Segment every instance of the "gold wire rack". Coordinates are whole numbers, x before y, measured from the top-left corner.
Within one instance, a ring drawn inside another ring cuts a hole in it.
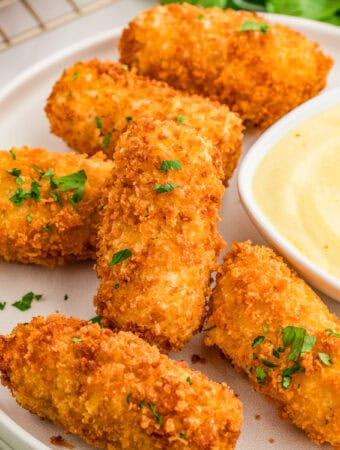
[[[118,0],[0,0],[0,52],[8,49],[13,46],[28,40],[44,32],[65,24],[79,17],[90,13],[98,9],[113,3]]]

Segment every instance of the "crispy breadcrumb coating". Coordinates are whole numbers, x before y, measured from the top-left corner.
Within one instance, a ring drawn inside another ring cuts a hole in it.
[[[318,45],[292,29],[278,24],[272,24],[266,19],[254,13],[229,9],[223,11],[219,8],[204,8],[187,4],[171,4],[164,6],[157,6],[138,15],[124,31],[119,45],[122,62],[137,69],[138,73],[156,79],[165,81],[176,88],[192,93],[197,93],[226,104],[235,112],[239,113],[247,126],[256,126],[266,128],[292,109],[318,93],[325,85],[327,75],[332,65],[332,59],[324,55]],[[265,24],[269,26],[266,32],[256,31],[239,31],[241,26],[250,22]]]
[[[241,403],[227,386],[210,381],[203,374],[189,369],[186,364],[173,361],[160,354],[157,349],[131,333],[123,332],[116,334],[95,324],[55,314],[47,318],[37,317],[25,326],[19,324],[9,336],[0,338],[0,369],[2,373],[2,383],[8,387],[19,404],[31,412],[62,426],[68,432],[76,434],[93,446],[110,450],[151,450],[155,449],[172,450],[188,449],[197,450],[231,450],[235,447],[242,421]]]
[[[279,402],[283,416],[305,431],[316,444],[327,442],[334,446],[340,446],[340,322],[335,315],[331,313],[312,289],[271,250],[265,247],[253,246],[248,242],[234,244],[221,269],[212,301],[213,312],[206,327],[213,327],[205,340],[208,345],[216,344],[231,360],[236,367],[245,371],[255,389]],[[291,330],[289,326],[298,327],[295,344],[284,342]],[[298,336],[303,338],[298,343]]]
[[[70,147],[77,151],[92,154],[100,150],[112,157],[117,140],[129,121],[137,121],[142,117],[147,116],[153,119],[162,120],[168,119],[189,124],[205,137],[209,139],[215,144],[216,150],[215,158],[218,165],[221,157],[223,161],[225,182],[231,177],[237,163],[241,151],[242,127],[240,119],[225,106],[198,96],[191,96],[175,90],[164,83],[154,81],[136,75],[118,63],[94,61],[78,63],[67,69],[56,83],[48,100],[45,109],[51,125],[51,132],[62,138]]]
[[[105,161],[105,154],[99,154],[89,159],[84,155],[67,154],[51,152],[45,150],[25,147],[20,149],[14,148],[10,151],[0,151],[0,255],[4,260],[25,263],[34,263],[50,267],[62,265],[66,263],[94,258],[97,236],[98,212],[103,186],[111,171],[113,161]],[[79,202],[71,204],[74,189],[61,192],[52,182],[58,177],[71,175],[83,169],[87,177],[83,197]]]
[[[114,328],[132,331],[159,347],[162,351],[179,350],[197,331],[203,319],[205,307],[205,298],[210,292],[210,276],[217,266],[217,258],[224,244],[217,232],[218,213],[224,189],[220,177],[222,170],[218,171],[212,161],[213,145],[189,126],[171,121],[153,121],[145,119],[131,125],[117,143],[112,174],[106,187],[108,198],[104,198],[103,219],[100,227],[96,269],[101,282],[95,301],[97,313],[105,318],[105,324]],[[132,254],[123,261],[112,266],[113,254],[127,250]],[[162,170],[162,161],[179,161],[182,170]]]

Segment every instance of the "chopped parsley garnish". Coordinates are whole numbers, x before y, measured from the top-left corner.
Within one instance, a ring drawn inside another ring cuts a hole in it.
[[[0,302],[0,310],[4,310],[6,305],[6,302]]]
[[[8,172],[8,173],[13,176],[18,177],[21,175],[21,170],[19,169],[14,168],[6,171]]]
[[[21,311],[25,311],[31,308],[31,303],[32,305],[33,300],[35,300],[39,301],[42,297],[42,295],[40,294],[34,294],[33,292],[29,292],[23,296],[20,300],[12,304],[12,305]]]
[[[155,409],[155,405],[151,402],[148,402],[147,404],[151,412],[155,418],[157,423],[160,424],[162,424],[163,421],[159,414],[157,413]]]
[[[86,174],[84,170],[79,170],[79,171],[66,176],[63,176],[55,179],[54,181],[58,188],[57,188],[59,192],[63,192],[67,191],[72,190],[74,191],[71,200],[70,198],[70,203],[73,205],[79,202],[83,198],[85,185],[87,178]]]
[[[72,76],[72,81],[73,81],[77,80],[79,76],[78,72],[74,72]]]
[[[73,337],[71,340],[73,341],[71,342],[78,343],[83,341],[83,339],[77,337]]]
[[[92,318],[88,321],[94,324],[97,324],[101,327],[99,328],[103,328],[103,326],[101,320],[102,320],[102,316],[96,316]]]
[[[16,155],[14,151],[12,150],[14,149],[10,149],[9,152],[12,158],[12,160],[16,160]]]
[[[41,168],[33,164],[32,167],[33,169],[41,175],[43,175],[44,172],[43,171]]]
[[[202,21],[204,16],[201,14],[198,16],[198,20],[201,21]]]
[[[144,408],[145,400],[141,400],[138,405],[139,410],[140,409],[143,409]]]
[[[99,116],[96,116],[95,119],[96,128],[99,129],[103,128],[102,127],[102,125],[101,118]]]
[[[185,121],[185,117],[183,115],[179,115],[177,119],[177,123],[180,124],[184,122]]]
[[[72,92],[69,92],[65,94],[65,97],[68,98],[72,96]]]
[[[46,224],[44,227],[44,230],[50,233],[54,232],[53,231],[53,229],[50,224]]]
[[[132,254],[131,250],[127,249],[123,249],[123,250],[117,252],[113,254],[112,258],[109,264],[110,268],[111,267],[119,263],[132,256]]]
[[[160,167],[160,171],[178,170],[182,170],[181,162],[178,160],[163,160]]]
[[[203,330],[205,332],[207,332],[217,328],[217,326],[218,325],[214,324],[213,325]]]
[[[283,389],[287,389],[290,385],[291,384],[291,380],[292,380],[290,376],[283,376],[282,379],[282,385]]]
[[[36,202],[40,202],[40,197],[41,193],[39,189],[41,186],[37,181],[33,180],[31,184],[31,198],[35,200]]]
[[[247,20],[243,22],[243,23],[238,29],[237,31],[241,32],[246,31],[260,31],[264,34],[266,34],[269,28],[269,25],[263,22],[258,22],[251,20]]]
[[[331,366],[332,364],[331,358],[329,354],[325,353],[318,353],[318,356],[320,360],[323,364],[327,366]]]
[[[256,377],[258,381],[260,384],[264,384],[264,381],[266,377],[266,373],[263,369],[263,368],[259,366],[257,367],[256,368],[256,372],[255,370]]]
[[[280,354],[278,350],[277,349],[273,349],[272,351],[272,355],[277,358],[280,358]]]
[[[102,143],[103,144],[101,144],[104,149],[108,148],[108,146],[109,146],[112,134],[111,133],[107,133],[104,137]]]
[[[331,329],[326,329],[325,331],[327,332],[328,336],[333,336],[337,338],[340,338],[340,333],[337,333],[335,332]]]
[[[167,183],[163,185],[156,185],[154,189],[156,192],[161,193],[165,193],[173,190],[177,188],[177,184]]]
[[[258,358],[257,354],[255,353],[253,353],[253,360],[257,360]]]
[[[248,371],[249,372],[251,373],[253,371],[253,367],[249,365],[247,365],[246,368]]]
[[[283,343],[285,347],[291,346],[291,350],[288,356],[288,361],[297,361],[299,357],[300,357],[306,334],[306,330],[303,328],[292,326],[286,326],[283,331]]]
[[[133,117],[132,116],[129,116],[125,117],[125,119],[128,123],[129,122],[133,120]]]
[[[316,337],[314,336],[305,335],[301,351],[301,355],[312,350],[313,349],[316,342]]]
[[[283,369],[282,372],[282,385],[283,389],[287,389],[290,386],[291,382],[291,375],[295,374],[297,372],[303,372],[306,370],[297,363],[292,366],[293,367]]]
[[[116,282],[113,286],[114,289],[118,289],[119,288],[119,284],[117,283]]]
[[[192,381],[190,376],[189,375],[186,379],[186,382],[190,385],[192,385]]]
[[[272,362],[266,359],[263,359],[262,362],[265,366],[272,368],[274,368],[278,367],[278,364]]]
[[[23,178],[19,176],[19,178],[18,176],[15,180],[16,184],[20,185],[24,184],[24,182]]]
[[[127,396],[126,398],[126,402],[129,404],[130,404],[132,395],[131,391]]]
[[[31,215],[27,215],[26,218],[27,222],[30,223],[32,222],[32,218]]]
[[[122,64],[121,66],[124,71],[128,71],[128,66],[126,64]]]
[[[187,440],[187,435],[184,433],[180,433],[179,436],[182,440],[183,439]]]
[[[22,206],[25,199],[30,198],[32,193],[22,188],[18,188],[17,190],[16,188],[15,194],[8,199],[13,203],[18,206]]]
[[[262,324],[262,328],[264,332],[264,333],[268,333],[269,329],[267,325],[266,324]]]
[[[62,200],[59,194],[54,192],[49,192],[50,197],[55,201],[59,203],[58,204],[62,207],[63,205]]]
[[[253,340],[252,344],[252,348],[256,348],[259,345],[265,340],[265,337],[260,335],[258,336]]]

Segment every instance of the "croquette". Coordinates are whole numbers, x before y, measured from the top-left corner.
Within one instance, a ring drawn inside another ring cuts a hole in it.
[[[328,311],[326,306],[311,288],[270,249],[245,243],[235,243],[221,268],[212,300],[212,314],[207,325],[208,333],[206,339],[208,345],[216,344],[236,367],[246,372],[252,385],[256,390],[277,401],[281,407],[281,415],[306,432],[310,439],[317,444],[326,442],[334,446],[340,446],[340,322],[336,316]]]
[[[254,13],[229,9],[205,8],[188,4],[171,4],[163,6],[157,6],[138,15],[124,31],[119,44],[120,54],[120,61],[130,68],[135,68],[139,74],[155,79],[165,81],[174,87],[192,94],[200,94],[227,105],[243,119],[246,126],[266,128],[295,107],[316,95],[324,88],[327,75],[332,65],[332,59],[324,55],[319,46],[299,33],[285,26],[272,23],[265,18]]]
[[[184,123],[178,124],[172,121],[156,121],[144,119],[137,123],[133,123],[119,139],[114,157],[112,174],[106,186],[107,196],[103,198],[102,220],[99,231],[97,261],[95,267],[100,280],[100,286],[95,301],[98,315],[103,316],[104,324],[114,329],[134,332],[165,352],[180,350],[199,328],[204,318],[206,298],[210,293],[210,276],[217,266],[217,258],[224,244],[217,231],[218,214],[224,189],[220,176],[223,169],[218,170],[213,163],[214,145]]]
[[[49,152],[43,149],[23,147],[0,152],[0,256],[6,261],[37,264],[52,267],[68,263],[95,258],[99,206],[104,183],[111,173],[112,161],[106,161],[103,153],[90,158],[80,155]]]
[[[88,62],[78,63],[66,70],[54,86],[45,108],[51,127],[51,132],[62,138],[74,150],[92,155],[102,149],[109,157],[113,155],[116,143],[121,133],[129,122],[136,121],[145,116],[155,120],[172,120],[189,124],[199,133],[213,142],[216,150],[214,157],[217,165],[223,159],[225,183],[231,177],[240,155],[242,139],[242,127],[241,120],[225,106],[196,95],[192,96],[177,91],[165,84],[147,79],[127,70],[125,66],[108,61],[104,62],[93,60]]]
[[[169,450],[191,449],[196,450],[231,450],[235,447],[242,423],[242,410],[241,403],[227,386],[210,381],[203,374],[189,369],[185,363],[175,362],[160,354],[158,349],[129,332],[115,333],[96,324],[55,314],[46,318],[36,317],[28,324],[19,324],[10,335],[0,338],[0,362],[1,380],[22,407],[63,427],[65,431],[79,435],[83,440],[97,448],[112,450],[152,450],[156,449]]]

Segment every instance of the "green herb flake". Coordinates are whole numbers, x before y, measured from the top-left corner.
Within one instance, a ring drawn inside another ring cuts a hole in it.
[[[101,320],[102,322],[102,316],[96,316],[92,318],[88,321],[94,324],[97,324],[101,327],[99,328],[103,328],[103,326]]]
[[[32,292],[28,292],[18,301],[13,303],[12,306],[13,306],[21,311],[26,311],[31,308],[31,307],[33,300],[37,300],[38,301],[42,298],[42,294],[35,294]]]
[[[126,401],[129,405],[131,403],[132,393],[131,392],[127,395],[126,400]]]
[[[16,155],[14,151],[12,150],[14,149],[10,149],[9,152],[12,158],[12,160],[16,160]]]
[[[140,409],[143,409],[144,408],[145,400],[141,400],[138,405],[139,410]]]
[[[44,173],[42,169],[36,165],[33,164],[32,167],[35,171],[41,175],[43,175],[43,173]]]
[[[201,13],[198,17],[198,20],[201,21],[202,21],[204,17]]]
[[[49,192],[50,197],[55,201],[62,207],[63,205],[62,200],[59,194],[55,192]]]
[[[112,134],[113,133],[107,133],[104,137],[102,141],[102,144],[101,144],[104,149],[107,149],[109,146]]]
[[[123,250],[117,252],[113,254],[112,258],[109,264],[110,268],[111,267],[127,259],[132,256],[132,254],[131,250],[127,249],[123,249]]]
[[[265,366],[272,368],[274,368],[278,367],[278,364],[275,363],[266,359],[263,359],[262,362]]]
[[[277,349],[273,349],[272,351],[272,355],[277,358],[279,359],[280,358],[280,354],[278,350]]]
[[[72,96],[72,92],[67,92],[65,95],[66,98],[70,98]]]
[[[217,328],[217,326],[218,325],[214,324],[213,325],[203,330],[204,332],[208,332],[212,330]]]
[[[8,172],[8,173],[13,176],[18,177],[21,175],[21,170],[19,169],[14,168],[6,171]]]
[[[126,64],[122,64],[121,66],[124,71],[128,71],[128,66]]]
[[[292,380],[291,377],[287,375],[288,376],[283,376],[282,379],[282,387],[283,389],[287,389],[290,385]]]
[[[78,343],[83,341],[83,339],[77,337],[73,337],[71,340],[73,341],[71,342]]]
[[[0,310],[4,310],[7,302],[0,302]]]
[[[269,25],[263,22],[258,22],[251,20],[247,20],[243,22],[243,23],[238,29],[237,31],[241,32],[246,31],[259,31],[263,33],[264,34],[266,34],[269,28]]]
[[[72,81],[73,81],[77,80],[79,76],[78,72],[74,72],[72,76]]]
[[[16,184],[20,185],[24,184],[24,181],[22,177],[17,177],[15,180]]]
[[[286,326],[283,331],[283,343],[285,347],[291,346],[291,350],[288,356],[288,361],[297,361],[301,354],[302,349],[305,339],[306,334],[306,330],[303,328],[292,326]]]
[[[53,231],[53,229],[50,224],[46,224],[44,227],[44,230],[48,232],[48,233],[52,233]]]
[[[327,366],[331,366],[332,364],[331,358],[329,354],[325,353],[318,353],[318,356],[320,360],[323,364]]]
[[[118,289],[119,288],[119,284],[117,283],[116,282],[113,286],[114,289]]]
[[[165,193],[173,190],[177,188],[178,186],[175,184],[169,183],[167,183],[163,185],[156,185],[154,189],[157,193]]]
[[[251,373],[253,371],[253,367],[249,365],[247,365],[246,368],[249,373]]]
[[[288,368],[283,369],[282,371],[282,375],[283,377],[285,376],[292,375],[298,372],[304,372],[305,370],[300,364],[296,363],[294,365]]]
[[[160,167],[160,171],[179,170],[177,171],[182,170],[181,162],[178,160],[163,160]]]
[[[95,124],[97,129],[102,129],[102,125],[101,118],[98,116],[96,116],[95,119]]]
[[[325,332],[327,332],[328,336],[333,336],[337,338],[340,338],[340,333],[337,333],[335,332],[331,329],[326,329]]]
[[[151,402],[148,402],[147,405],[149,408],[152,414],[155,418],[157,423],[161,425],[163,421],[159,414],[157,413],[155,409],[155,405]]]
[[[41,193],[39,189],[42,186],[35,180],[33,180],[31,184],[31,195],[30,193],[31,198],[35,200],[36,202],[40,202],[40,199]]]
[[[186,379],[186,382],[190,385],[192,385],[192,381],[190,376],[189,375]]]
[[[133,117],[132,116],[129,116],[125,117],[125,119],[128,123],[129,122],[133,121]]]
[[[265,337],[261,335],[258,336],[253,340],[252,344],[252,348],[256,348],[259,345],[265,340]]]
[[[53,168],[49,168],[42,176],[43,178],[51,180],[53,178],[54,174],[54,170]]]
[[[179,433],[179,437],[182,439],[187,440],[187,435],[184,433]]]
[[[301,351],[301,355],[310,351],[314,348],[316,341],[316,337],[314,336],[305,335]]]
[[[185,117],[183,115],[179,115],[177,119],[177,123],[180,124],[184,122],[185,121]]]
[[[253,360],[257,360],[258,358],[257,354],[255,353],[253,353]]]
[[[266,324],[262,324],[262,331],[263,329],[264,333],[268,333],[269,329],[267,325]]]
[[[18,188],[15,192],[15,194],[8,199],[13,203],[18,206],[22,206],[24,200],[31,197],[31,193],[28,191],[22,188]]]
[[[58,188],[57,188],[59,192],[74,191],[71,199],[70,200],[71,203],[76,203],[80,202],[83,197],[84,193],[85,185],[87,178],[86,174],[84,170],[80,170],[80,171],[73,173],[69,175],[60,177],[55,179],[54,181]]]
[[[256,368],[256,372],[255,370],[256,377],[259,383],[260,384],[264,384],[264,381],[266,377],[266,373],[263,369],[263,368],[259,366],[257,367]]]

